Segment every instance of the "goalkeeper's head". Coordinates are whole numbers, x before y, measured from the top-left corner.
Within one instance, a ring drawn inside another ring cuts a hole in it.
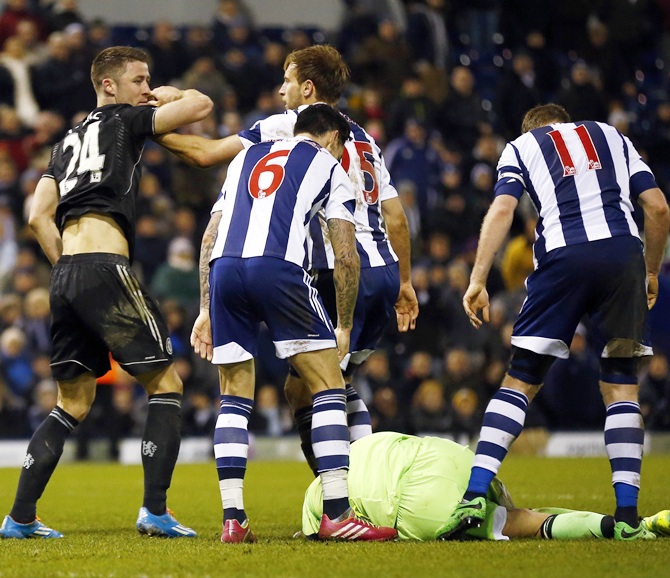
[[[301,84],[307,80],[311,80],[316,92],[317,100],[333,105],[337,103],[349,79],[349,68],[339,52],[334,48],[325,44],[295,50],[289,54],[284,62],[284,70],[294,63],[297,80]]]

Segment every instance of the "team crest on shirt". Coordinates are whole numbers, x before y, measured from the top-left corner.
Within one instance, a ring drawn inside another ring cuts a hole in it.
[[[172,355],[173,351],[173,349],[171,339],[169,336],[166,340],[166,350],[169,355]]]

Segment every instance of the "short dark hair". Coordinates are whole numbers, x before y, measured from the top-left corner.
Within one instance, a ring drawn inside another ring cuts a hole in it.
[[[314,85],[318,98],[330,104],[336,103],[342,94],[350,76],[350,71],[341,54],[334,48],[328,45],[317,45],[293,51],[285,58],[284,71],[293,63],[296,67],[296,78],[300,84],[310,79]]]
[[[521,129],[523,134],[531,130],[554,123],[561,123],[570,122],[570,115],[563,107],[557,104],[550,103],[550,104],[539,105],[532,108],[526,113],[523,120]]]
[[[337,130],[340,141],[342,145],[349,139],[351,129],[348,122],[343,115],[330,105],[319,103],[308,106],[299,113],[294,128],[294,135],[302,133],[308,133],[313,135],[319,137],[332,130]]]
[[[150,56],[144,51],[137,48],[126,46],[113,46],[105,49],[98,53],[91,66],[91,79],[96,93],[105,78],[112,78],[116,80],[124,73],[128,63],[137,61],[141,62],[150,63]]]

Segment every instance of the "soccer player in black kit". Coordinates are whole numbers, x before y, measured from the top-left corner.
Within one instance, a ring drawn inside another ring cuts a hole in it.
[[[139,162],[146,139],[203,119],[212,111],[212,101],[200,92],[165,86],[151,90],[147,54],[131,47],[110,47],[99,53],[92,64],[91,76],[97,97],[97,107],[54,147],[49,167],[37,186],[28,222],[53,267],[50,284],[52,323],[52,374],[59,387],[58,405],[34,433],[27,450],[13,507],[0,528],[1,538],[60,538],[63,534],[44,525],[36,516],[36,506],[60,458],[66,438],[87,415],[95,396],[96,379],[109,371],[109,354],[145,387],[149,400],[147,419],[142,441],[142,458],[144,470],[144,498],[136,525],[140,533],[169,537],[192,537],[196,532],[180,524],[166,507],[166,495],[179,452],[182,383],[174,368],[166,324],[154,300],[149,297],[129,267],[133,257],[135,230],[135,203],[141,170]]]

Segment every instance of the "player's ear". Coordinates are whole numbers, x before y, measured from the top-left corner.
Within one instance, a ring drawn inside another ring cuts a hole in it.
[[[103,91],[106,96],[114,97],[116,94],[116,87],[114,81],[110,78],[105,78],[102,82]]]
[[[303,98],[308,98],[314,94],[315,93],[315,89],[314,85],[312,81],[308,79],[308,80],[304,81],[302,87]]]

